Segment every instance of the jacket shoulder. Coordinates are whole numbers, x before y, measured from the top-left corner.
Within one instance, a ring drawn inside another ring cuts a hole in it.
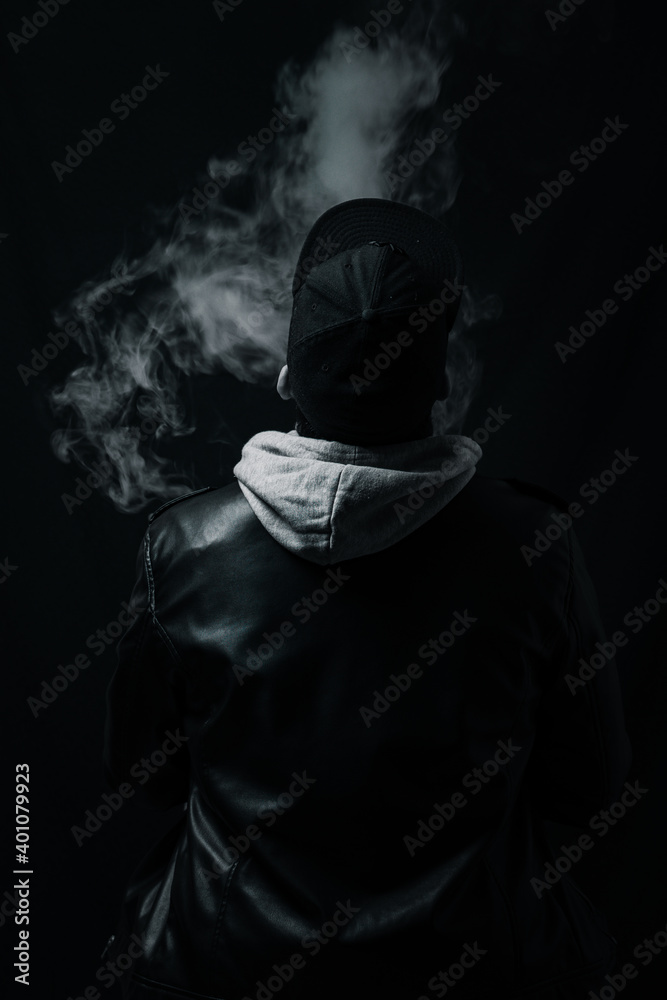
[[[489,544],[499,545],[503,537],[508,545],[520,546],[530,544],[536,532],[544,531],[556,521],[559,525],[564,517],[570,518],[567,501],[556,493],[535,483],[513,478],[494,478],[475,475],[449,505],[453,516],[459,518],[464,529],[478,537],[484,537]],[[557,548],[566,547],[568,532],[561,531],[561,541],[554,543]]]
[[[207,486],[202,488],[179,496],[171,499],[163,504],[156,510],[148,515],[148,521],[150,525],[153,521],[167,510],[178,504],[182,503],[196,496],[216,490],[218,487]]]
[[[170,500],[153,513],[147,528],[155,551],[184,553],[194,549],[200,554],[206,549],[217,544],[247,538],[248,532],[259,524],[236,479],[230,483],[215,487],[207,487]]]
[[[563,497],[547,488],[535,483],[515,478],[493,478],[476,474],[462,492],[480,503],[509,508],[526,507],[538,512],[547,512],[550,507],[566,512],[569,504]]]

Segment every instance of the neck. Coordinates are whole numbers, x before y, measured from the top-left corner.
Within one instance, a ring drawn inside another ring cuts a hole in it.
[[[297,417],[294,430],[301,436],[367,447],[382,446],[427,438],[433,435],[433,425],[429,415],[418,424],[401,433],[395,433],[390,436],[368,439],[361,433],[353,433],[349,435],[332,437],[328,434],[316,433],[308,421],[297,408]]]

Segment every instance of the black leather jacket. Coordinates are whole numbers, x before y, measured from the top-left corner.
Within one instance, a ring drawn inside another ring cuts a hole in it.
[[[128,888],[123,926],[111,949],[123,950],[132,931],[140,953],[123,979],[136,997],[305,998],[444,996],[455,983],[455,997],[549,997],[580,996],[613,966],[614,943],[601,918],[564,870],[546,867],[555,860],[545,840],[544,818],[581,825],[596,844],[588,821],[623,793],[631,758],[613,659],[573,690],[572,679],[604,639],[594,593],[571,527],[528,564],[520,546],[534,544],[535,532],[553,524],[560,502],[525,484],[475,477],[444,509],[416,531],[385,550],[329,567],[315,565],[281,547],[259,522],[236,483],[164,505],[145,534],[133,604],[144,608],[120,644],[120,661],[108,692],[106,766],[109,783],[138,785],[159,809],[183,803],[183,817],[137,869]],[[576,878],[576,850],[569,861]]]

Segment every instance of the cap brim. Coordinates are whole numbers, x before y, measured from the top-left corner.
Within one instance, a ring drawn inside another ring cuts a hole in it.
[[[364,198],[346,201],[330,208],[317,219],[307,236],[297,262],[292,288],[293,296],[303,284],[304,262],[310,257],[319,263],[336,255],[340,252],[363,245],[371,241],[388,242],[403,250],[413,261],[419,265],[435,286],[448,280],[460,286],[463,278],[463,261],[458,247],[448,227],[442,222],[411,206],[382,199]]]

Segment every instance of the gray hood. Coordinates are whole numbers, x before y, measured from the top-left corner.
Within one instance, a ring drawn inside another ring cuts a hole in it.
[[[233,471],[248,502],[263,526],[283,547],[309,561],[325,565],[381,551],[402,539],[442,509],[470,481],[483,451],[472,439],[459,435],[436,435],[410,442],[369,448],[301,436],[294,430],[289,432],[267,431],[254,435],[244,446],[242,456]]]

